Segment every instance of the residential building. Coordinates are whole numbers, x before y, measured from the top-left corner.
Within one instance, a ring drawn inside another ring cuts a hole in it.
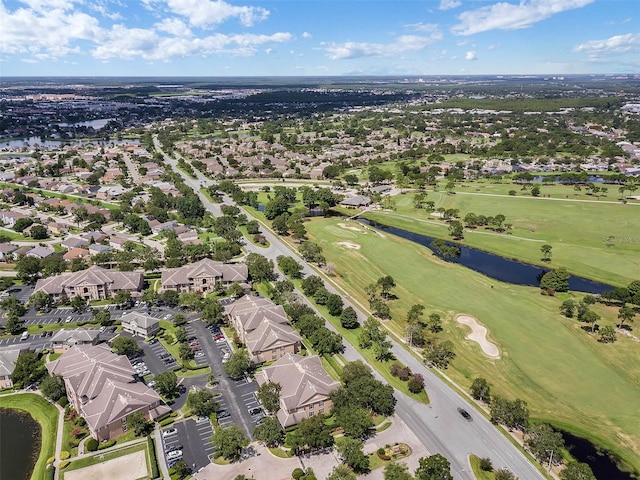
[[[253,296],[245,296],[231,304],[225,306],[225,311],[230,322],[236,330],[242,342],[246,345],[250,355],[250,359],[253,364],[257,364],[276,360],[289,353],[299,353],[301,346],[301,337],[289,324],[286,313],[281,305],[277,305],[265,298]]]
[[[275,414],[283,428],[297,424],[303,419],[320,414],[327,413],[331,410],[332,404],[329,394],[340,386],[339,382],[333,380],[322,366],[318,355],[309,357],[288,353],[273,364],[262,369],[255,377],[260,386],[269,381],[281,385],[280,398],[280,410]]]
[[[156,392],[142,383],[136,381],[135,373],[127,357],[113,353],[107,344],[73,346],[56,360],[45,364],[51,375],[59,375],[63,378],[70,404],[85,418],[91,435],[99,441],[103,441],[118,437],[127,431],[127,419],[132,413],[140,412],[149,420],[154,420],[170,411]]]
[[[76,272],[62,274],[37,280],[34,292],[44,291],[55,301],[65,298],[69,299],[78,296],[88,301],[95,300],[103,300],[114,296],[117,292],[122,290],[131,292],[134,296],[142,290],[144,282],[143,274],[139,272],[122,272],[110,270],[94,265],[87,269]]]
[[[355,208],[366,207],[371,204],[371,200],[368,196],[356,195],[351,197],[347,198],[340,202],[340,205],[344,206],[348,208]]]
[[[18,248],[17,246],[16,246],[11,243],[7,242],[8,243],[1,243],[0,246],[0,260],[5,260],[13,254]]]
[[[73,346],[80,345],[96,345],[99,340],[99,329],[91,329],[77,328],[75,329],[62,329],[55,333],[51,339],[52,346],[55,353],[63,353]]]
[[[179,292],[185,292],[206,293],[214,290],[217,283],[221,283],[224,287],[238,281],[241,284],[246,284],[248,277],[248,270],[246,265],[242,264],[226,264],[208,259],[204,259],[195,263],[181,267],[163,270],[161,278],[161,291],[170,290],[176,290]]]
[[[55,253],[56,252],[52,249],[45,247],[36,247],[32,249],[25,255],[29,257],[34,257],[39,259],[43,259]]]
[[[13,387],[11,376],[15,368],[16,363],[20,353],[20,349],[12,349],[8,350],[0,350],[0,389],[9,388]]]
[[[160,328],[158,319],[150,315],[139,312],[125,312],[121,318],[121,322],[123,331],[128,332],[135,336],[135,335],[147,338],[156,334]]]

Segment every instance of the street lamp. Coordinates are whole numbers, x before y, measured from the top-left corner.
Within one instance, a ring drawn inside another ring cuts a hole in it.
[[[548,467],[547,469],[549,473],[551,469],[551,466],[553,458],[553,450],[546,450],[547,453],[551,453],[550,454],[548,465]]]

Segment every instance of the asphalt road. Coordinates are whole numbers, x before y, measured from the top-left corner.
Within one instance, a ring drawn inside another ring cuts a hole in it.
[[[507,468],[522,480],[544,479],[544,477],[528,459],[492,424],[479,413],[471,404],[408,352],[394,338],[390,337],[393,345],[393,352],[400,361],[411,368],[411,372],[424,374],[425,386],[431,401],[429,405],[420,404],[396,390],[396,413],[412,430],[428,450],[432,453],[440,453],[451,462],[451,471],[455,479],[476,480],[468,464],[468,455],[473,454],[491,459],[495,468]],[[250,251],[254,251],[275,261],[279,255],[292,256],[303,266],[303,275],[313,275],[318,273],[295,252],[269,231],[262,232],[271,244],[268,248],[259,248],[247,242],[246,248]],[[198,179],[191,179],[177,167],[177,161],[164,153],[158,141],[154,138],[155,147],[172,167],[199,196],[205,207],[213,214],[217,216],[221,215],[219,204],[214,204],[200,192],[200,188],[213,183],[194,168]],[[351,305],[356,311],[361,320],[367,317],[360,306],[352,303],[329,283],[326,283],[328,291],[342,295],[346,306]],[[348,361],[358,360],[367,361],[350,345],[346,344],[345,357]],[[472,421],[465,420],[457,411],[457,407],[464,408],[472,413]],[[234,204],[230,198],[224,197],[225,204]]]

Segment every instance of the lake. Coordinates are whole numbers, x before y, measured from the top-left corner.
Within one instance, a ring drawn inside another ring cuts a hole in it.
[[[0,408],[0,480],[29,480],[38,457],[41,445],[41,427],[30,415],[16,410]]]
[[[457,263],[487,276],[503,282],[527,286],[538,286],[542,275],[549,270],[542,267],[517,261],[460,244],[452,244],[460,248],[460,255],[455,258],[447,259],[453,263]],[[429,248],[434,238],[381,224],[364,219],[359,219],[359,221],[386,232],[414,242]],[[615,287],[573,275],[569,279],[569,290],[595,294],[600,294],[613,289]]]

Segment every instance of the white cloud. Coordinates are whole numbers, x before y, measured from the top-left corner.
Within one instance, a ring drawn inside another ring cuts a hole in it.
[[[330,59],[350,59],[364,57],[388,57],[397,56],[410,51],[418,51],[442,39],[442,34],[439,32],[434,32],[429,36],[405,35],[397,37],[394,42],[386,44],[378,43],[352,42],[323,44],[324,48],[327,52]]]
[[[155,25],[156,29],[160,31],[165,32],[171,35],[179,37],[189,37],[193,36],[191,31],[181,20],[174,18],[166,18],[160,22]]]
[[[439,25],[437,24],[433,24],[429,23],[427,24],[420,22],[421,23],[409,24],[403,26],[406,28],[411,29],[417,31],[431,33],[435,32],[439,32]]]
[[[305,32],[302,33],[302,37],[306,39],[312,37],[311,33],[305,31]]]
[[[439,7],[440,10],[448,10],[453,9],[461,5],[462,3],[461,1],[457,0],[441,0]]]
[[[538,22],[565,11],[586,6],[595,0],[522,0],[519,4],[502,2],[461,13],[457,17],[460,23],[452,27],[452,33],[460,35],[470,35],[495,29],[506,30],[512,30],[526,28]]]
[[[476,52],[474,51],[467,51],[465,55],[465,60],[470,61],[476,60]]]
[[[164,4],[173,13],[187,18],[190,25],[202,28],[218,25],[233,18],[237,18],[245,26],[252,26],[257,22],[264,20],[268,17],[269,11],[261,7],[241,6],[235,6],[221,0],[143,0],[143,2],[150,10],[154,10],[157,4]]]
[[[621,54],[631,52],[640,52],[640,33],[633,34],[629,34],[612,36],[610,38],[598,40],[592,40],[578,45],[574,47],[574,51],[579,52],[585,52],[591,54]]]

